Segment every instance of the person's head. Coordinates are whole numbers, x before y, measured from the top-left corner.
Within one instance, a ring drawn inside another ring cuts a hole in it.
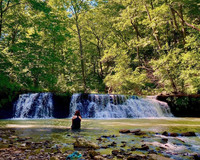
[[[79,116],[81,117],[80,112],[81,111],[77,110],[74,115]]]

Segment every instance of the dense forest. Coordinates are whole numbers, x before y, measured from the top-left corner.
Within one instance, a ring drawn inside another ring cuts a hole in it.
[[[102,93],[136,94],[141,95],[163,93],[175,93],[194,94],[200,92],[200,0],[103,0],[0,0],[0,95],[11,95],[21,92],[49,92],[72,93],[79,92]]]

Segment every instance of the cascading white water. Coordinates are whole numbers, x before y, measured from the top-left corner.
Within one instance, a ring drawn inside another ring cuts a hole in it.
[[[90,94],[86,97],[82,97],[82,94],[73,94],[70,105],[70,117],[71,115],[72,117],[76,110],[80,110],[82,117],[87,118],[135,118],[156,117],[171,117],[172,115],[170,111],[170,109],[167,103],[158,101],[157,100],[148,98],[135,99],[131,98],[133,97],[127,98],[123,95],[110,95],[94,94]]]
[[[52,94],[50,93],[30,93],[28,94],[24,94],[20,95],[18,100],[14,105],[14,114],[15,112],[14,118],[51,118],[53,113],[53,105]]]

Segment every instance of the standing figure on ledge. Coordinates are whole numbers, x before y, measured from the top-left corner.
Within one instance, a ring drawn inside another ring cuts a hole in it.
[[[72,124],[71,129],[80,129],[81,125],[81,118],[80,111],[77,110],[72,118]]]

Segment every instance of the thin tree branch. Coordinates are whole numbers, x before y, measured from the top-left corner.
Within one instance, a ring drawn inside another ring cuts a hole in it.
[[[178,11],[177,11],[172,7],[171,7],[174,12],[177,13],[177,14],[183,23],[185,23],[187,26],[192,28],[200,32],[200,28],[197,27],[185,21],[182,17]]]

